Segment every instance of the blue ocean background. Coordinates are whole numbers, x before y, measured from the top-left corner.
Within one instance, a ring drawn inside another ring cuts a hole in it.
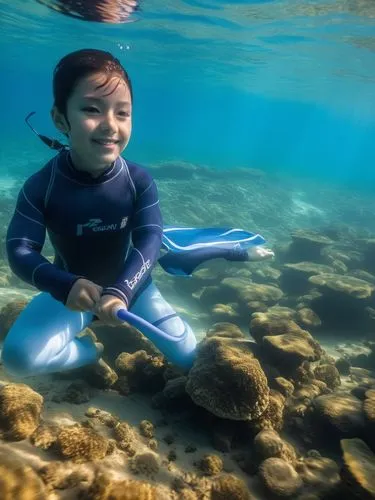
[[[1,75],[1,171],[10,171],[20,153],[43,162],[51,155],[24,124],[24,116],[31,111],[38,112],[33,123],[42,133],[55,133],[48,115],[52,102],[51,75],[56,62],[69,51],[86,47],[95,47],[111,51],[120,58],[132,78],[135,96],[133,137],[126,153],[127,157],[146,164],[176,159],[220,169],[248,167],[304,179],[309,178],[366,191],[372,190],[374,178],[375,95],[374,86],[375,63],[374,24],[375,9],[370,2],[357,3],[344,2],[224,2],[217,0],[164,2],[156,0],[142,3],[138,22],[122,25],[106,25],[69,18],[31,0],[10,3],[2,0],[0,6],[2,68]]]

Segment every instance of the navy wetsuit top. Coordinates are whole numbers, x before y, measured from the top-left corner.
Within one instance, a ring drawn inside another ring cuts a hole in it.
[[[77,170],[73,165],[68,151],[62,151],[25,182],[18,196],[16,208],[7,232],[7,252],[9,264],[13,272],[24,281],[49,294],[65,304],[72,285],[78,278],[86,278],[104,287],[103,293],[114,295],[121,299],[129,306],[131,302],[151,280],[151,271],[158,259],[162,240],[162,221],[156,185],[149,173],[138,165],[119,157],[114,164],[98,177],[94,179],[89,173]],[[46,229],[55,252],[55,257],[53,265],[40,254],[45,241]]]

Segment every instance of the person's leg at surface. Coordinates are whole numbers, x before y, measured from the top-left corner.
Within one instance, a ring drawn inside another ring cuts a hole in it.
[[[20,314],[9,331],[4,341],[2,353],[2,361],[5,368],[11,375],[23,377],[69,370],[95,363],[101,355],[100,346],[96,345],[89,336],[75,337],[90,324],[93,318],[93,314],[89,312],[83,312],[71,311],[47,293],[42,292],[34,297]]]
[[[189,324],[180,317],[169,303],[165,300],[156,286],[151,282],[139,295],[131,306],[129,311],[138,316],[144,319],[169,335],[175,337],[188,337],[192,340],[188,343],[195,343],[195,336]],[[171,341],[168,350],[177,349],[177,343]],[[183,348],[177,356],[178,357],[184,356]]]

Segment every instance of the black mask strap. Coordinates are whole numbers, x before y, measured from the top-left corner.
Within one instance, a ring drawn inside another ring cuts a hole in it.
[[[25,119],[26,124],[30,127],[30,128],[42,141],[45,144],[52,149],[59,151],[63,150],[68,149],[68,146],[64,145],[57,140],[56,139],[52,139],[37,132],[29,122],[29,119],[36,113],[34,112],[30,112]]]

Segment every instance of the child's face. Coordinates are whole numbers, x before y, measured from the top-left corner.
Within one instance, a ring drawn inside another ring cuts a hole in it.
[[[72,159],[76,168],[90,172],[94,175],[98,175],[115,161],[127,145],[131,134],[132,122],[131,118],[132,108],[130,92],[127,83],[118,76],[113,76],[104,87],[97,88],[106,81],[106,75],[98,73],[84,78],[79,81],[67,103],[67,116],[70,126],[69,135]]]

